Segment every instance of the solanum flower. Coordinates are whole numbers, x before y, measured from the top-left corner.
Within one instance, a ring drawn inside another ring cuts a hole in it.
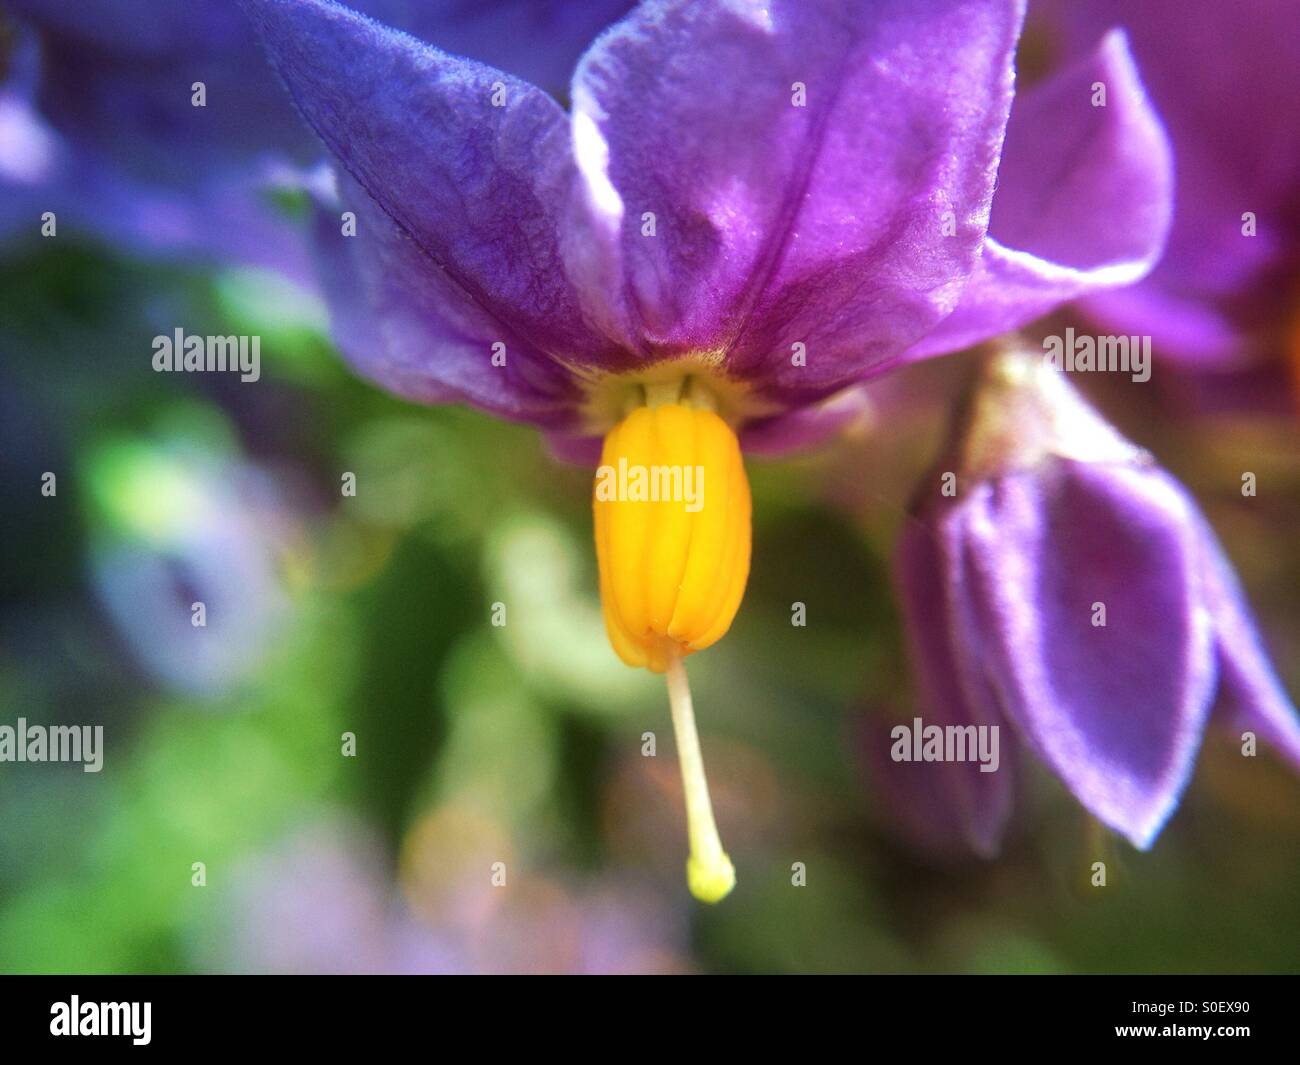
[[[924,713],[935,707],[943,723],[985,725],[1008,722],[1093,815],[1141,847],[1149,847],[1180,800],[1217,695],[1233,720],[1300,766],[1300,719],[1274,674],[1234,572],[1209,525],[1186,490],[1145,453],[1114,430],[1040,354],[1008,348],[991,358],[938,470],[956,475],[947,494],[941,476],[929,479],[898,545],[900,584]],[[995,845],[1008,807],[1004,790],[990,785],[964,792],[972,847],[985,852]]]
[[[1289,0],[1268,0],[1236,5],[1207,0],[1071,0],[1043,4],[1044,27],[1057,32],[1059,46],[1067,51],[1112,25],[1123,25],[1174,146],[1176,178],[1175,212],[1167,253],[1142,284],[1091,298],[1084,307],[1116,332],[1151,335],[1159,357],[1217,374],[1221,390],[1224,371],[1251,372],[1278,397],[1278,371],[1289,367],[1300,385],[1300,110],[1300,42],[1295,4]]]
[[[839,417],[821,402],[896,364],[952,350],[1019,324],[1082,292],[1138,279],[1158,254],[1168,217],[1169,155],[1119,36],[1110,36],[1018,108],[1008,130],[1022,5],[1012,0],[825,0],[819,3],[646,2],[608,31],[584,54],[572,81],[570,114],[532,84],[423,45],[327,0],[244,2],[300,110],[338,160],[340,212],[318,219],[337,338],[358,371],[396,393],[421,402],[462,402],[543,428],[567,455],[601,456],[593,501],[602,598],[611,643],[627,664],[667,672],[692,836],[688,876],[695,895],[714,901],[735,879],[713,824],[682,660],[724,635],[742,599],[750,555],[750,495],[740,453],[751,439],[768,448],[808,442]],[[1089,87],[1100,78],[1110,86],[1108,106],[1092,107]],[[1018,202],[993,207],[998,181]],[[990,210],[1000,219],[1005,239],[989,238]],[[684,499],[688,473],[703,492]]]
[[[54,212],[60,233],[74,228],[140,253],[204,258],[274,268],[303,281],[313,276],[306,235],[288,206],[300,197],[321,154],[319,143],[303,128],[269,70],[243,14],[230,0],[99,0],[91,5],[72,5],[63,0],[0,0],[0,232],[39,234],[44,212]],[[627,9],[627,0],[597,0],[579,5],[546,0],[528,4],[507,0],[470,6],[390,0],[355,0],[353,6],[475,57],[501,62],[549,87],[562,87],[579,52],[599,30]],[[506,47],[524,37],[528,48]]]

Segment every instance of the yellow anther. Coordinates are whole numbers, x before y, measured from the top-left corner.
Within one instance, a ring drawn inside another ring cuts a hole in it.
[[[738,609],[748,576],[751,545],[751,496],[736,433],[687,385],[685,397],[679,389],[646,389],[647,405],[635,407],[606,437],[593,494],[594,524],[604,619],[612,646],[626,664],[664,673],[670,651],[683,656],[711,645],[726,633]]]

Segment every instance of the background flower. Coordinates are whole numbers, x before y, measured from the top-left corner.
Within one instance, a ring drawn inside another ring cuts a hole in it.
[[[1101,323],[1117,331],[1152,334],[1160,357],[1189,367],[1235,372],[1273,370],[1260,376],[1252,398],[1276,406],[1277,387],[1294,368],[1300,280],[1300,120],[1291,104],[1300,88],[1300,43],[1295,32],[1295,9],[1283,0],[1266,0],[1237,9],[1208,3],[1184,4],[1162,0],[1134,5],[1103,0],[1057,3],[1048,0],[1036,6],[1045,37],[1066,55],[1113,26],[1123,27],[1173,143],[1176,160],[1176,207],[1168,251],[1153,274],[1138,286],[1090,298],[1086,308]]]
[[[108,0],[85,12],[53,0],[6,0],[0,7],[13,55],[0,89],[0,184],[6,201],[0,223],[34,238],[43,212],[52,211],[70,227],[143,253],[237,262],[277,269],[306,284],[313,278],[302,217],[320,152],[269,71],[245,17],[230,0],[191,0],[179,5],[146,0]],[[502,63],[561,93],[577,54],[602,27],[627,9],[626,0],[567,5],[547,0],[506,0],[492,4],[359,0],[352,6],[462,54]],[[526,37],[532,44],[524,51],[509,43]],[[195,105],[196,84],[202,83],[203,105]]]
[[[1175,808],[1187,781],[1218,692],[1237,719],[1300,765],[1300,719],[1272,671],[1231,568],[1193,500],[1155,461],[1116,433],[1038,354],[1024,350],[1002,352],[990,359],[940,466],[954,472],[953,492],[940,491],[933,476],[900,540],[900,579],[925,712],[933,719],[988,727],[1008,720],[1093,814],[1141,847],[1149,847]],[[955,805],[960,816],[991,824],[975,841],[994,847],[1006,793],[990,783]]]

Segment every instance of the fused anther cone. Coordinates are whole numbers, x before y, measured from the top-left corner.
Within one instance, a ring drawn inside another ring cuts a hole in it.
[[[666,646],[683,656],[712,645],[729,629],[742,599],[748,575],[751,549],[751,495],[736,434],[715,411],[674,403],[636,408],[606,436],[593,492],[594,525],[604,617],[610,642],[624,663],[662,673],[667,667]]]

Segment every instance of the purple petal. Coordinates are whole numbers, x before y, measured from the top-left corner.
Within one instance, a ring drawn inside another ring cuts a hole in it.
[[[611,344],[588,326],[563,266],[559,243],[560,218],[575,185],[567,117],[553,99],[535,87],[492,68],[446,54],[325,0],[245,0],[245,5],[299,109],[354,180],[365,190],[462,297],[534,348],[567,360],[612,365],[620,358]]]
[[[1138,64],[1175,147],[1177,179],[1173,225],[1166,254],[1139,293],[1153,297],[1145,305],[1107,295],[1087,300],[1087,309],[1103,321],[1127,329],[1118,316],[1145,312],[1144,327],[1165,353],[1197,361],[1228,363],[1245,358],[1248,327],[1228,341],[1205,317],[1205,306],[1230,301],[1260,285],[1295,252],[1296,189],[1300,189],[1300,121],[1296,120],[1295,101],[1300,95],[1300,45],[1294,0],[1258,0],[1249,4],[1185,3],[1181,0],[1089,0],[1042,4],[1044,22],[1064,30],[1063,47],[1078,47],[1116,24],[1127,29]],[[1254,211],[1258,230],[1253,237],[1242,233],[1242,214]]]
[[[1182,362],[1203,364],[1218,369],[1231,369],[1234,363],[1244,363],[1246,354],[1240,332],[1225,309],[1210,300],[1182,295],[1153,281],[1086,297],[1082,305],[1087,314],[1119,335],[1150,335],[1161,353],[1174,353]]]
[[[1208,714],[1215,677],[1211,620],[1204,606],[1200,543],[1187,495],[1168,477],[1150,468],[1050,460],[1044,468],[978,484],[961,503],[970,603],[985,635],[986,667],[1001,697],[1002,706],[1045,761],[1094,815],[1144,849],[1151,843],[1175,807],[1189,775]],[[1099,602],[1106,610],[1104,627],[1092,624]]]
[[[581,395],[571,374],[555,361],[532,348],[464,296],[354,181],[344,177],[339,183],[342,196],[338,203],[318,196],[313,227],[321,281],[330,306],[333,331],[340,350],[359,373],[392,392],[420,403],[466,402],[500,416],[555,429],[567,428],[576,416]],[[348,209],[356,215],[356,235],[343,236],[341,214]],[[504,365],[493,361],[493,345],[503,344]]]
[[[994,727],[999,729],[1000,763],[996,771],[983,773],[977,763],[891,763],[893,771],[885,774],[891,787],[925,804],[906,820],[921,839],[939,840],[956,835],[970,851],[987,858],[996,854],[1014,801],[1015,743],[982,670],[979,633],[971,624],[962,561],[960,524],[941,514],[932,525],[911,519],[899,539],[897,570],[909,649],[919,694],[917,710],[925,725]],[[933,822],[941,818],[951,822],[947,832]]]
[[[819,445],[850,426],[862,424],[869,420],[875,408],[865,388],[855,388],[843,392],[817,405],[794,408],[784,413],[751,421],[739,433],[742,447],[746,454],[770,456],[778,456]]]
[[[1160,280],[1185,285],[1202,295],[1230,292],[1248,281],[1272,255],[1294,243],[1293,213],[1300,181],[1300,125],[1293,106],[1300,95],[1300,43],[1294,0],[1254,0],[1250,4],[1186,3],[1181,0],[1144,0],[1139,5],[1123,0],[1072,0],[1049,10],[1072,31],[1065,44],[1073,47],[1113,26],[1125,27],[1145,81],[1172,138],[1177,156],[1177,208],[1168,253],[1159,270]],[[1241,235],[1241,213],[1246,210],[1256,211],[1260,227],[1255,238]]]
[[[899,715],[870,711],[862,723],[861,748],[883,826],[913,850],[948,864],[972,856],[991,860],[1000,852],[1006,824],[1013,807],[1012,765],[1003,765],[996,774],[979,775],[976,765],[955,762],[895,761],[891,755],[896,743],[893,728],[900,724],[911,729],[913,719],[899,720]],[[926,725],[960,724],[922,708],[918,711]],[[1002,743],[1011,737],[1011,729],[1001,731]],[[1006,791],[1005,796],[993,793],[994,787]]]
[[[1100,43],[1094,54],[1017,99],[1011,115],[990,228],[980,263],[955,312],[910,352],[909,358],[945,353],[1019,327],[1071,299],[1103,289],[1129,285],[1147,274],[1160,256],[1170,223],[1172,164],[1168,142],[1140,82],[1122,33],[1111,33]],[[1093,106],[1094,85],[1105,85],[1106,106]]]
[[[587,188],[576,219],[582,254],[570,255],[570,268],[607,310],[606,329],[652,357],[728,352],[727,369],[788,400],[820,398],[901,351],[951,310],[985,233],[995,170],[1012,89],[1011,61],[1023,8],[1012,0],[836,0],[827,3],[699,4],[659,0],[643,5],[595,43],[580,66],[573,87],[575,145]],[[792,366],[791,344],[807,344],[807,366]],[[943,214],[950,209],[957,219],[957,236],[943,237]],[[793,105],[796,82],[806,89],[806,107]],[[655,236],[642,236],[646,213],[654,214]]]
[[[545,434],[545,440],[549,454],[558,461],[580,466],[595,467],[599,464],[603,441],[603,437],[570,432],[561,431]]]
[[[1239,727],[1256,732],[1300,768],[1300,717],[1271,665],[1239,581],[1212,529],[1198,515],[1197,524],[1201,531],[1206,601],[1213,621],[1224,705]]]
[[[497,0],[366,0],[349,4],[376,19],[411,32],[446,52],[467,57],[509,72],[555,94],[567,93],[575,66],[587,46],[609,24],[624,16],[633,5],[632,0]]]

